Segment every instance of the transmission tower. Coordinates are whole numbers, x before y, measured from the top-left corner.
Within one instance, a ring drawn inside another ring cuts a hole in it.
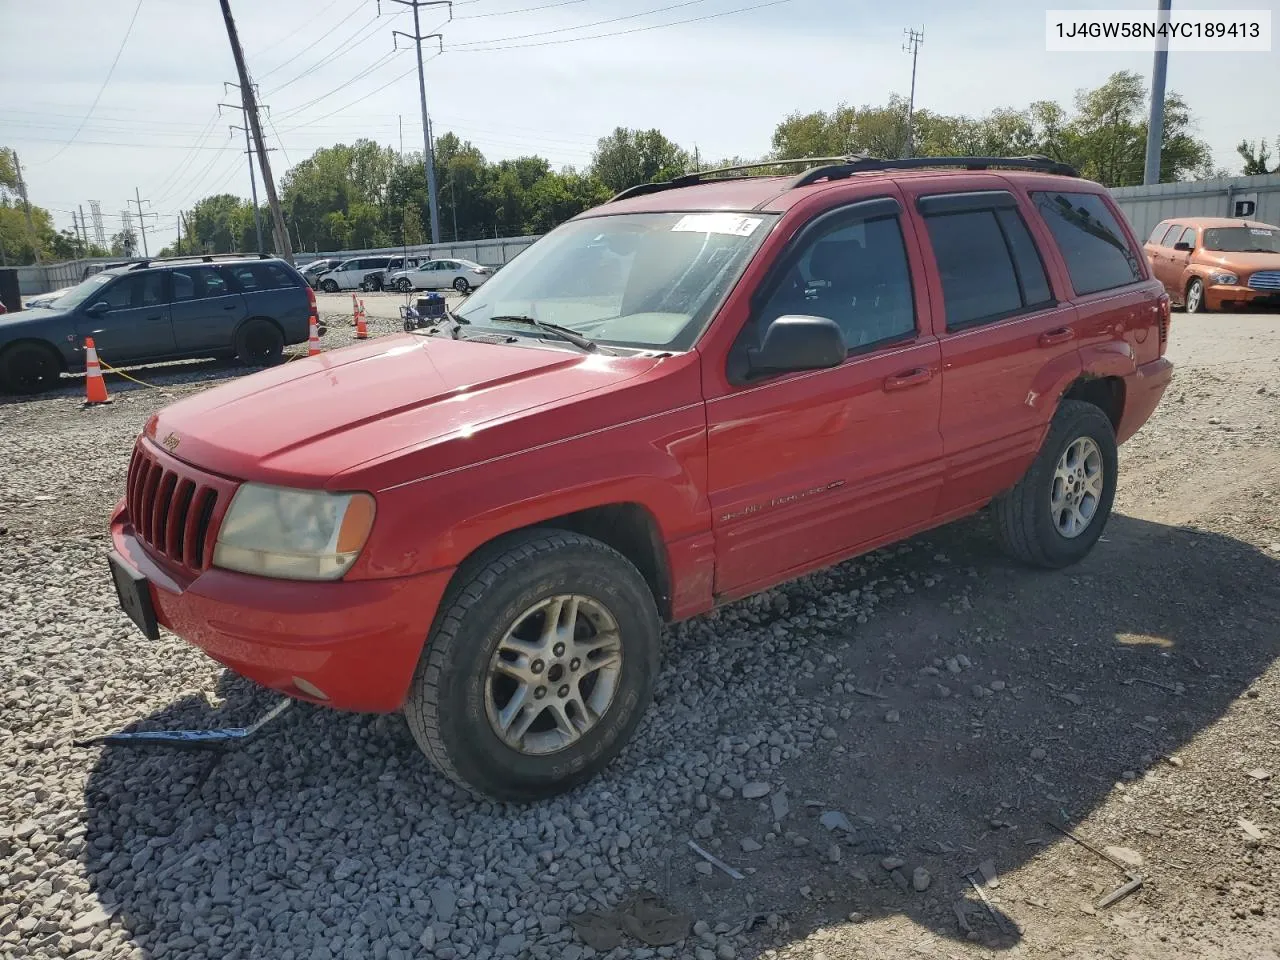
[[[100,202],[96,200],[91,200],[90,204],[95,240],[98,245],[105,247],[107,240],[102,217]]]

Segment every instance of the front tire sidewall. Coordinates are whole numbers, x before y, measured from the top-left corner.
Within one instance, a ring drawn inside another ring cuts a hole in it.
[[[1101,535],[1110,517],[1117,484],[1118,458],[1114,432],[1104,413],[1095,407],[1089,407],[1095,414],[1070,416],[1065,419],[1061,429],[1052,431],[1051,438],[1056,441],[1044,449],[1044,456],[1036,466],[1038,474],[1035,493],[1043,505],[1035,514],[1036,531],[1045,555],[1051,565],[1057,567],[1070,565],[1084,558],[1091,550]],[[1072,443],[1084,436],[1090,437],[1097,446],[1102,457],[1104,473],[1103,491],[1095,513],[1086,529],[1075,538],[1067,538],[1058,531],[1049,505],[1055,469],[1059,460]]]
[[[1203,284],[1200,280],[1193,280],[1188,286],[1185,302],[1186,313],[1195,314],[1206,312],[1205,295]]]
[[[412,283],[407,279],[401,279],[398,284],[399,290],[403,293],[410,293],[412,290]]]
[[[459,277],[453,282],[453,287],[457,292],[465,294],[471,288],[468,282],[464,277]]]
[[[12,395],[32,395],[52,389],[60,380],[60,365],[52,350],[31,344],[19,344],[0,354],[0,393]]]
[[[423,720],[436,722],[451,777],[477,792],[500,799],[526,801],[561,793],[601,770],[630,738],[650,700],[657,673],[660,640],[657,614],[649,589],[633,566],[612,550],[584,548],[579,539],[512,566],[486,586],[479,598],[467,605],[465,591],[441,618],[446,621],[464,607],[451,640],[442,642],[438,623],[414,682],[406,712],[416,738]],[[589,596],[605,606],[616,620],[622,637],[623,666],[618,688],[602,719],[576,743],[553,754],[529,757],[505,745],[491,728],[486,712],[489,664],[494,651],[511,624],[542,599],[565,592]],[[434,644],[444,642],[449,649],[442,659],[435,705],[428,704],[423,684]]]
[[[339,285],[334,280],[323,280],[320,285],[320,289],[324,292],[332,294],[339,291]]]

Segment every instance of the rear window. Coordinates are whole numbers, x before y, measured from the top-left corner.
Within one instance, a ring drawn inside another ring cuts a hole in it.
[[[1118,222],[1101,197],[1095,194],[1056,192],[1035,192],[1031,195],[1063,255],[1074,290],[1078,294],[1087,294],[1119,287],[1143,279],[1138,256],[1130,247]]]

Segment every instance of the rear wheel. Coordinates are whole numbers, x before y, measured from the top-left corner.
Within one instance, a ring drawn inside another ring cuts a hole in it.
[[[1185,308],[1187,313],[1192,314],[1206,312],[1204,289],[1202,281],[1198,279],[1192,279],[1188,285],[1185,297]]]
[[[281,331],[273,322],[263,319],[252,319],[245,322],[237,332],[235,344],[236,356],[242,364],[249,366],[271,366],[279,363],[282,357],[284,345],[284,337]]]
[[[33,394],[52,388],[59,381],[62,364],[55,350],[50,346],[39,343],[20,343],[7,348],[0,356],[0,392],[11,394]]]
[[[1110,515],[1117,481],[1117,451],[1113,427],[1107,415],[1094,404],[1076,400],[1063,400],[1037,458],[1018,485],[992,503],[997,534],[1003,548],[1015,558],[1037,567],[1060,568],[1081,560],[1097,542]]]
[[[651,697],[658,667],[660,624],[652,595],[642,576],[626,558],[598,540],[566,531],[542,528],[503,542],[462,571],[443,603],[417,669],[405,707],[407,722],[420,748],[446,776],[477,793],[505,800],[531,800],[561,793],[604,768],[629,739]]]
[[[323,292],[330,293],[336,293],[339,291],[339,287],[336,281],[332,279],[325,279],[320,282],[320,288]]]
[[[410,293],[413,288],[412,282],[407,278],[401,278],[398,282],[398,289],[404,293]]]
[[[464,294],[468,292],[471,286],[465,277],[458,277],[454,280],[453,285],[454,289],[460,293]]]

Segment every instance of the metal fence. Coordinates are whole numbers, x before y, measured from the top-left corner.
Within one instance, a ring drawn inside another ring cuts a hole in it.
[[[537,240],[538,236],[486,239],[444,244],[388,247],[372,249],[308,252],[295,254],[295,262],[299,268],[316,259],[331,257],[347,259],[355,257],[400,256],[407,250],[409,256],[432,259],[452,258],[470,260],[485,266],[500,268]],[[75,285],[104,264],[121,262],[123,257],[82,259],[51,264],[19,267],[17,271],[20,294],[25,297]]]
[[[1111,194],[1132,225],[1140,241],[1145,241],[1157,224],[1165,220],[1187,217],[1239,217],[1280,225],[1280,172],[1266,175],[1129,187],[1111,189]]]

